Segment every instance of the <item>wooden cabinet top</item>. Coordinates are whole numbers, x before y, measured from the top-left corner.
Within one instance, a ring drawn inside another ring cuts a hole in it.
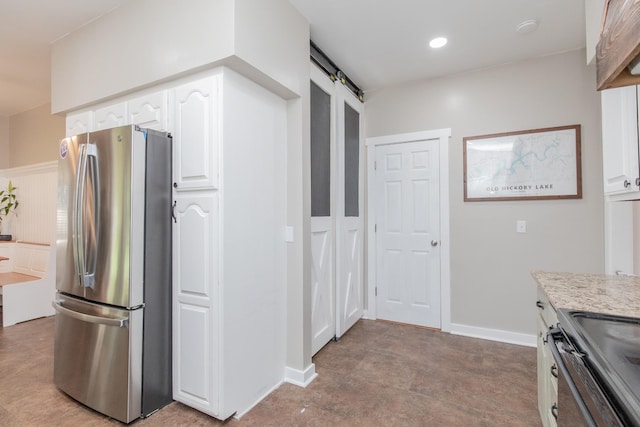
[[[607,0],[604,10],[602,30],[596,49],[597,79],[597,90],[636,84],[640,84],[640,75],[632,75],[627,67],[633,63],[640,54],[640,0]]]

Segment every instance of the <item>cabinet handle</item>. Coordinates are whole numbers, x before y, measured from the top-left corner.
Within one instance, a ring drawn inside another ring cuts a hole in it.
[[[635,185],[639,187],[640,187],[640,177],[639,177],[635,179]]]
[[[623,184],[625,188],[629,188],[631,186],[631,182],[627,180],[625,180]]]
[[[175,214],[175,210],[177,202],[178,201],[174,201],[173,205],[172,206],[171,215],[174,223],[177,223],[177,219]]]
[[[558,378],[558,368],[556,364],[555,363],[551,366],[550,371],[551,375],[555,378]]]
[[[543,305],[542,301],[538,300],[537,302],[536,300],[536,306],[541,309],[544,310],[544,303]]]
[[[551,412],[554,418],[557,420],[558,416],[558,408],[557,403],[554,403],[551,408]]]

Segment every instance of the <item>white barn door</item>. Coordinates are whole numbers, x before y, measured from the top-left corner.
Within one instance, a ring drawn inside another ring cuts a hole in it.
[[[342,85],[336,85],[337,137],[336,234],[336,278],[337,314],[336,337],[340,337],[363,316],[364,300],[364,282],[363,278],[364,262],[364,193],[363,189],[364,175],[363,118],[363,104]]]
[[[312,269],[312,349],[313,355],[333,338],[342,336],[363,314],[364,288],[363,274],[364,256],[363,234],[364,230],[364,196],[363,192],[364,170],[364,155],[362,129],[363,123],[363,104],[341,84],[333,81],[313,64],[311,70],[311,243]]]
[[[312,354],[316,353],[335,336],[336,315],[335,305],[335,178],[335,84],[323,73],[312,65],[311,100],[311,228],[312,286]]]

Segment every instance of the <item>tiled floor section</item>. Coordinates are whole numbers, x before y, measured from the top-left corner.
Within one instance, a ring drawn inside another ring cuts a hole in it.
[[[231,426],[540,426],[536,405],[536,349],[457,336],[406,326],[362,320],[338,342],[331,342],[313,358],[319,376],[306,390],[286,383],[239,420],[231,419],[224,425]],[[112,426],[121,424],[78,404],[56,389],[52,383],[53,321],[51,317],[19,324],[0,330],[0,426],[20,427],[39,426]],[[224,424],[181,404],[175,402],[146,419],[135,422],[132,426],[212,426]]]

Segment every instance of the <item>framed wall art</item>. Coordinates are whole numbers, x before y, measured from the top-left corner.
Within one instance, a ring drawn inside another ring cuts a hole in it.
[[[542,200],[547,199],[582,199],[581,164],[581,125],[566,126],[469,137],[463,138],[464,188],[464,201]]]

